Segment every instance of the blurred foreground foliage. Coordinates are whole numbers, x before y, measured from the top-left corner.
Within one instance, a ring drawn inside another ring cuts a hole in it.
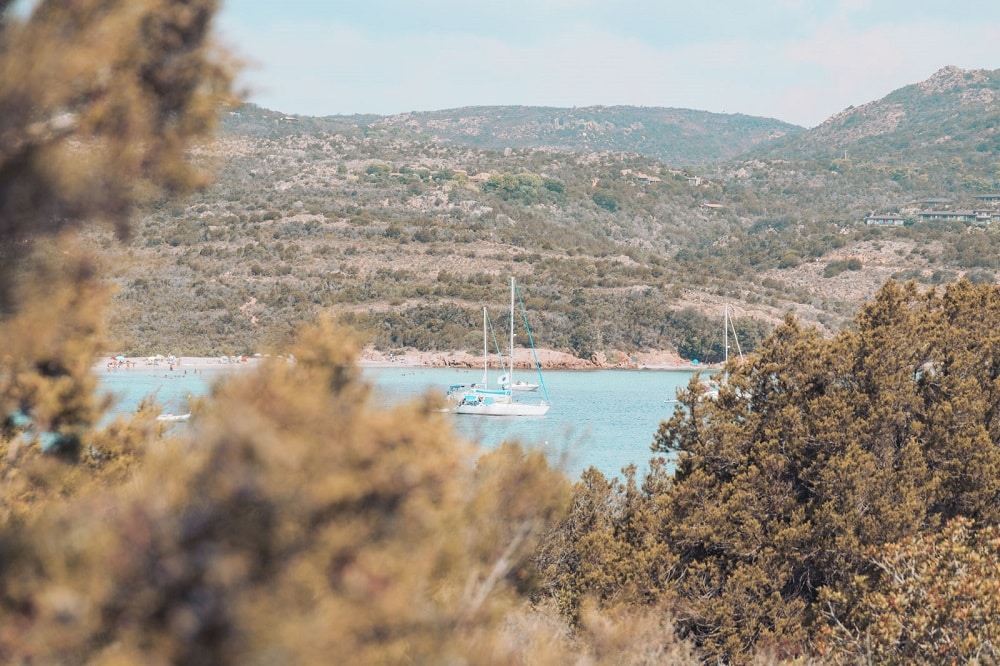
[[[187,159],[186,149],[215,126],[218,104],[229,98],[231,64],[210,41],[210,28],[217,1],[201,0],[39,0],[24,17],[7,2],[0,2],[0,310],[8,306],[10,275],[33,238],[98,220],[110,223],[121,237],[129,235],[134,207],[165,194],[186,193],[208,181]]]

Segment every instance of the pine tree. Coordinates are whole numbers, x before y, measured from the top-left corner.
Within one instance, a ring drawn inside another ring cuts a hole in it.
[[[685,603],[681,627],[721,658],[741,659],[760,646],[774,645],[794,653],[822,623],[818,600],[821,589],[841,589],[858,575],[873,574],[867,549],[933,531],[945,520],[962,515],[995,524],[1000,464],[996,424],[998,364],[998,288],[959,282],[941,293],[920,293],[913,283],[902,286],[889,282],[857,316],[854,328],[826,341],[789,318],[745,365],[730,368],[718,399],[708,401],[696,387],[683,397],[683,408],[659,429],[655,449],[677,454],[677,473],[662,497],[659,535],[680,560],[675,585]]]

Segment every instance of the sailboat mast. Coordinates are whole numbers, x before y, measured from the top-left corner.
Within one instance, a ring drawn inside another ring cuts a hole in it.
[[[728,338],[729,324],[728,307],[727,303],[724,310],[724,359],[726,363],[728,363],[729,347]]]
[[[514,356],[514,313],[515,283],[514,278],[512,275],[510,282],[511,286],[510,305],[510,369],[508,375],[508,380],[511,392],[513,390],[514,383],[513,380]]]
[[[487,309],[484,305],[483,310],[483,351],[484,373],[482,382],[485,388],[488,388],[488,362],[487,333]]]

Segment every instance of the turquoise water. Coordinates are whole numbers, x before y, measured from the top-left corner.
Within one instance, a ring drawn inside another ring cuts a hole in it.
[[[181,414],[190,412],[189,397],[198,397],[207,395],[215,379],[235,370],[222,365],[198,370],[181,368],[172,370],[162,367],[141,365],[127,370],[123,369],[110,370],[102,369],[98,371],[101,382],[101,390],[111,394],[115,400],[110,416],[118,414],[134,412],[144,398],[152,396],[165,413]]]
[[[456,432],[487,447],[493,447],[506,440],[515,439],[526,445],[542,447],[551,463],[575,479],[588,467],[594,466],[607,476],[619,476],[622,468],[634,462],[640,470],[645,470],[652,455],[650,447],[660,422],[672,414],[676,404],[667,401],[673,399],[678,387],[686,386],[693,372],[687,371],[632,370],[601,370],[597,371],[548,371],[543,375],[552,406],[544,417],[489,417],[462,415],[451,415]],[[114,413],[133,412],[144,397],[153,395],[166,413],[188,413],[188,397],[206,396],[214,379],[234,370],[222,365],[199,372],[140,367],[129,370],[100,371],[102,386],[117,397]],[[387,406],[420,396],[430,390],[445,391],[450,384],[476,382],[483,371],[430,368],[364,368],[364,376],[373,383],[375,401]],[[536,375],[521,373],[518,378],[536,382]],[[541,399],[540,391],[526,394],[526,399]]]
[[[607,476],[620,476],[621,469],[631,463],[644,470],[653,454],[650,448],[659,424],[673,413],[677,404],[665,402],[674,398],[678,387],[686,386],[693,373],[688,371],[628,370],[600,370],[596,371],[546,371],[543,378],[550,396],[551,408],[544,417],[490,417],[463,415],[451,415],[457,432],[491,448],[506,440],[516,439],[525,444],[541,446],[552,464],[564,469],[571,478],[578,478],[582,471],[593,465]],[[364,371],[374,382],[377,396],[387,404],[418,396],[431,388],[444,392],[449,384],[476,382],[482,377],[482,370],[376,368]],[[517,378],[535,382],[538,375],[523,371]],[[541,389],[537,392],[523,394],[526,401],[542,398]]]

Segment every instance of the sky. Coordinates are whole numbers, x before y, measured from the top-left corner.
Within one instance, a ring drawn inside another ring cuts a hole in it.
[[[922,81],[947,65],[968,69],[1000,69],[1000,2],[993,0],[508,0],[225,0],[214,24],[221,41],[245,63],[239,82],[248,92],[246,100],[275,111],[312,116],[366,114],[386,115],[484,105],[573,106],[616,105],[681,108],[775,118],[811,129],[844,109],[876,100],[901,87]]]

